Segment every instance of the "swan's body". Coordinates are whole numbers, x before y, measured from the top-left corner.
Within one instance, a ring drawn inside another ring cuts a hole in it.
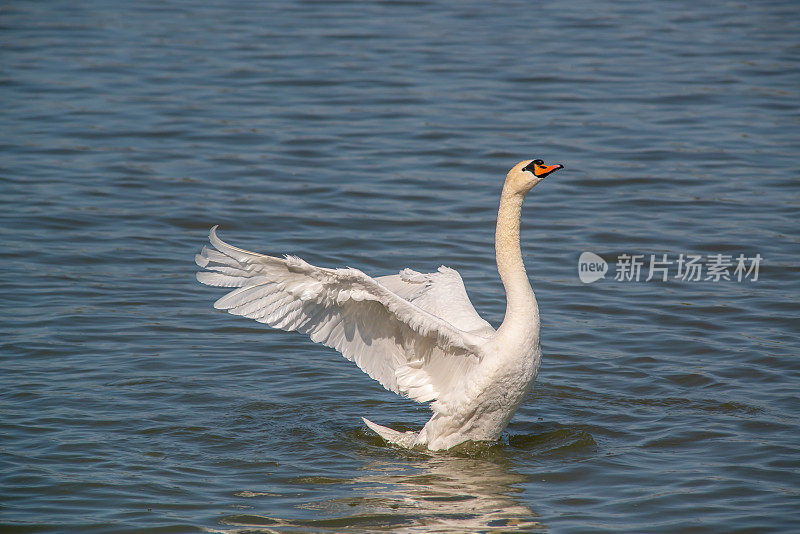
[[[496,331],[478,315],[469,300],[459,273],[443,266],[435,273],[423,274],[407,269],[395,275],[372,278],[358,270],[318,268],[290,255],[283,259],[250,252],[226,244],[211,229],[210,240],[215,249],[204,248],[195,260],[205,270],[196,274],[200,283],[237,288],[216,301],[215,307],[287,330],[294,330],[310,335],[312,340],[336,349],[388,389],[419,402],[430,402],[433,415],[420,432],[398,432],[363,419],[369,427],[388,441],[405,447],[424,446],[432,450],[447,449],[468,440],[497,440],[533,384],[540,364],[538,307],[523,264],[519,241],[520,213],[524,197],[533,186],[561,165],[547,166],[540,160],[520,162],[509,172],[502,192],[498,215],[495,246],[498,270],[506,291],[507,305],[504,321]]]

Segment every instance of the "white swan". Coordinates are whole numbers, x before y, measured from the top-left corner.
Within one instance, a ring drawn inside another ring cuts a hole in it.
[[[395,275],[372,278],[355,268],[334,269],[315,267],[296,257],[275,258],[230,246],[216,236],[216,225],[209,234],[214,249],[204,247],[195,262],[205,270],[197,273],[197,279],[204,284],[237,288],[219,299],[214,307],[283,329],[308,334],[312,340],[336,349],[387,389],[420,402],[430,402],[433,415],[420,432],[399,432],[364,419],[368,426],[389,442],[405,447],[426,446],[431,450],[447,449],[468,440],[497,440],[533,384],[542,358],[539,343],[540,318],[537,303],[523,264],[519,239],[520,215],[524,197],[531,188],[562,165],[546,165],[539,159],[520,162],[509,171],[500,199],[495,242],[497,267],[507,295],[506,317],[497,331],[478,315],[469,300],[461,278],[456,271],[443,266],[435,273],[424,274],[406,269]]]

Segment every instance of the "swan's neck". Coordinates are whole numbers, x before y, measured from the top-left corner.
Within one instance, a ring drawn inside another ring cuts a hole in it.
[[[538,307],[524,267],[520,246],[520,218],[524,195],[517,191],[513,191],[507,183],[501,195],[495,238],[496,260],[499,274],[505,289],[507,301],[505,317],[498,333],[508,333],[516,336],[529,335],[538,336],[539,322]]]

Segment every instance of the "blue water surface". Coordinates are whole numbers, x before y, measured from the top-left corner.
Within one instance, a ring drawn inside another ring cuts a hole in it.
[[[732,2],[465,2],[416,1],[126,2],[7,1],[0,9],[0,231],[4,251],[0,276],[0,526],[4,532],[796,532],[800,519],[800,294],[798,224],[800,161],[800,4],[794,1]],[[196,283],[193,260],[213,224],[235,245],[272,254],[294,253],[317,265],[356,267],[376,276],[409,267],[428,273],[443,264],[460,270],[476,309],[497,326],[506,306],[493,259],[494,221],[503,178],[516,162],[537,157],[566,166],[530,192],[524,211],[522,237],[525,260],[541,308],[543,361],[537,384],[498,443],[433,454],[392,449],[362,426],[361,415],[402,430],[422,427],[430,412],[387,391],[337,354],[302,337],[216,311],[211,303],[223,293]],[[672,262],[668,281],[646,280],[651,256],[669,261],[695,254],[707,270],[715,256],[761,258],[757,280],[746,278],[682,280]],[[578,278],[578,257],[588,250],[610,264],[606,277],[587,285]],[[625,255],[642,255],[641,278],[616,280]]]

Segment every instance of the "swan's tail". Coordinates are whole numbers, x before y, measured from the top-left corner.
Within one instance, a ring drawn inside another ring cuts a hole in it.
[[[398,445],[405,448],[411,448],[415,445],[418,433],[412,431],[400,432],[377,424],[362,417],[362,419],[368,427],[384,439],[390,443]]]

